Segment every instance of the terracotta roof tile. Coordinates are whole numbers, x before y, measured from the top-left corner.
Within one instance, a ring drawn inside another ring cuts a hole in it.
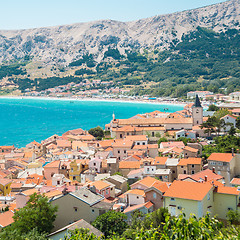
[[[124,210],[124,213],[126,213],[134,211],[143,207],[145,207],[149,209],[149,208],[153,206],[153,205],[150,201],[142,204],[140,204],[128,207]]]
[[[151,177],[147,177],[143,178],[143,179],[136,182],[131,185],[131,189],[133,187],[137,184],[141,184],[147,187],[152,187],[154,183],[158,182],[159,180],[156,179]]]
[[[119,169],[139,169],[140,167],[140,162],[138,161],[122,161],[120,162],[119,163]]]
[[[217,193],[226,194],[235,195],[239,195],[240,193],[236,187],[232,187],[218,186],[217,189],[216,193],[217,191]]]
[[[178,164],[178,166],[182,166],[180,165],[185,166],[191,164],[200,164],[202,163],[202,159],[200,158],[183,158],[182,160],[181,158]]]
[[[96,181],[90,184],[96,187],[96,189],[101,190],[111,186],[111,185],[104,181],[98,180],[100,181]]]
[[[0,225],[1,227],[5,227],[13,223],[14,222],[13,215],[14,217],[14,213],[10,210],[11,211],[7,211],[5,212],[0,214]]]
[[[236,185],[240,185],[240,178],[233,178],[230,183]]]
[[[187,182],[189,181],[174,181],[164,195],[165,197],[178,198],[193,200],[199,201],[203,200],[203,199],[211,189],[213,186],[209,183]]]
[[[153,165],[165,165],[166,161],[167,161],[168,157],[156,157],[153,163]]]
[[[213,153],[209,156],[208,161],[217,161],[226,162],[230,162],[232,159],[233,158],[232,153]]]
[[[145,194],[144,190],[136,189],[130,189],[132,190],[127,190],[129,191],[125,192],[125,195],[129,194],[140,195],[144,197],[145,195]]]

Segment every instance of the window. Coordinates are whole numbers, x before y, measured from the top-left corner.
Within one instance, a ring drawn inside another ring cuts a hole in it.
[[[195,172],[194,170],[190,172],[192,172],[193,175]]]
[[[175,170],[171,171],[174,173],[175,173]]]
[[[118,154],[120,154],[120,150],[118,150]]]
[[[137,141],[137,145],[140,145],[139,141],[138,143]]]
[[[207,196],[207,200],[210,200],[210,193],[208,193]]]
[[[145,145],[145,142],[143,142],[143,145]]]
[[[76,180],[76,178],[77,177],[73,176],[73,180]]]
[[[135,197],[138,199],[139,199],[139,196]]]
[[[174,201],[175,201],[175,198],[172,198],[169,200]]]
[[[194,164],[193,163],[192,168],[194,168]]]
[[[124,150],[124,154],[126,154],[126,150]]]
[[[153,133],[152,131],[152,137],[156,136],[155,135],[154,131]]]
[[[122,138],[122,134],[120,134],[120,138]]]
[[[110,194],[109,193],[109,189],[106,189],[106,195]]]
[[[92,210],[93,214],[95,212],[93,208]]]
[[[153,193],[153,198],[156,199],[156,193]]]
[[[184,170],[184,174],[186,174],[186,170]]]
[[[159,179],[162,179],[162,176],[159,176]]]
[[[148,173],[149,172],[149,168],[147,168]]]
[[[60,181],[57,181],[57,185],[60,185]]]
[[[93,163],[94,166],[96,166],[96,163]]]
[[[183,166],[180,167],[183,168]]]
[[[78,210],[78,208],[76,207],[74,207],[74,211],[77,212]]]

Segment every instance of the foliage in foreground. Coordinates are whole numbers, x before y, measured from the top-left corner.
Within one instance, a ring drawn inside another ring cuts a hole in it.
[[[101,215],[96,218],[92,225],[98,229],[102,232],[103,232],[106,237],[108,237],[112,235],[114,233],[120,235],[124,232],[127,227],[127,223],[126,222],[127,216],[121,212],[109,211],[106,213]]]
[[[13,217],[15,221],[10,225],[3,229],[0,233],[0,239],[8,240],[10,239],[19,240],[26,239],[41,240],[45,239],[46,235],[44,235],[48,233],[54,228],[53,223],[56,217],[57,207],[52,205],[48,202],[48,198],[39,194],[34,193],[30,198],[25,207],[22,208],[15,212]]]
[[[138,239],[144,240],[151,239],[170,240],[174,239],[195,240],[220,239],[239,239],[240,235],[239,228],[233,225],[225,228],[223,224],[216,219],[212,218],[208,215],[199,219],[193,216],[188,219],[187,220],[183,214],[178,217],[171,217],[166,209],[159,209],[154,212],[145,216],[145,217],[139,212],[135,212],[132,217],[132,219],[126,230],[121,234],[113,231],[109,234],[107,239],[117,240]],[[71,233],[66,239],[69,240],[83,239],[86,240],[95,240],[106,239],[104,238],[97,237],[85,230],[78,229]],[[106,218],[106,215],[103,217]]]

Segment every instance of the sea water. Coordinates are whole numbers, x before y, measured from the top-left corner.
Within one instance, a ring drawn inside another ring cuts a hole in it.
[[[104,128],[105,124],[111,122],[113,112],[116,118],[124,119],[125,118],[129,118],[137,114],[155,111],[156,110],[170,112],[174,112],[183,109],[183,105],[163,104],[140,103],[132,102],[118,102],[114,101],[110,102],[102,101],[83,101],[61,100],[31,99],[11,98],[0,98],[0,145],[14,145],[17,147],[22,147],[34,140],[40,142],[45,139],[54,134],[62,135],[66,131],[78,128],[88,130],[93,127],[100,126]]]

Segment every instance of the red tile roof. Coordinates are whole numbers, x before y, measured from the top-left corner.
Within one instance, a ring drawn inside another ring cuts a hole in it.
[[[0,214],[0,225],[1,227],[5,227],[13,223],[14,222],[13,215],[14,217],[14,213],[10,210],[11,211],[7,211],[5,212]]]
[[[233,157],[232,153],[213,153],[209,156],[208,161],[218,161],[225,162],[229,162],[231,161]]]
[[[120,162],[119,163],[119,169],[139,169],[140,167],[140,162],[138,161],[122,161]]]
[[[174,181],[164,195],[165,197],[178,198],[193,200],[199,201],[203,200],[203,199],[211,189],[213,186],[209,183],[187,182],[189,181]]]
[[[217,189],[216,193],[217,191],[217,193],[226,194],[235,195],[239,195],[240,193],[236,187],[232,187],[218,186]]]

